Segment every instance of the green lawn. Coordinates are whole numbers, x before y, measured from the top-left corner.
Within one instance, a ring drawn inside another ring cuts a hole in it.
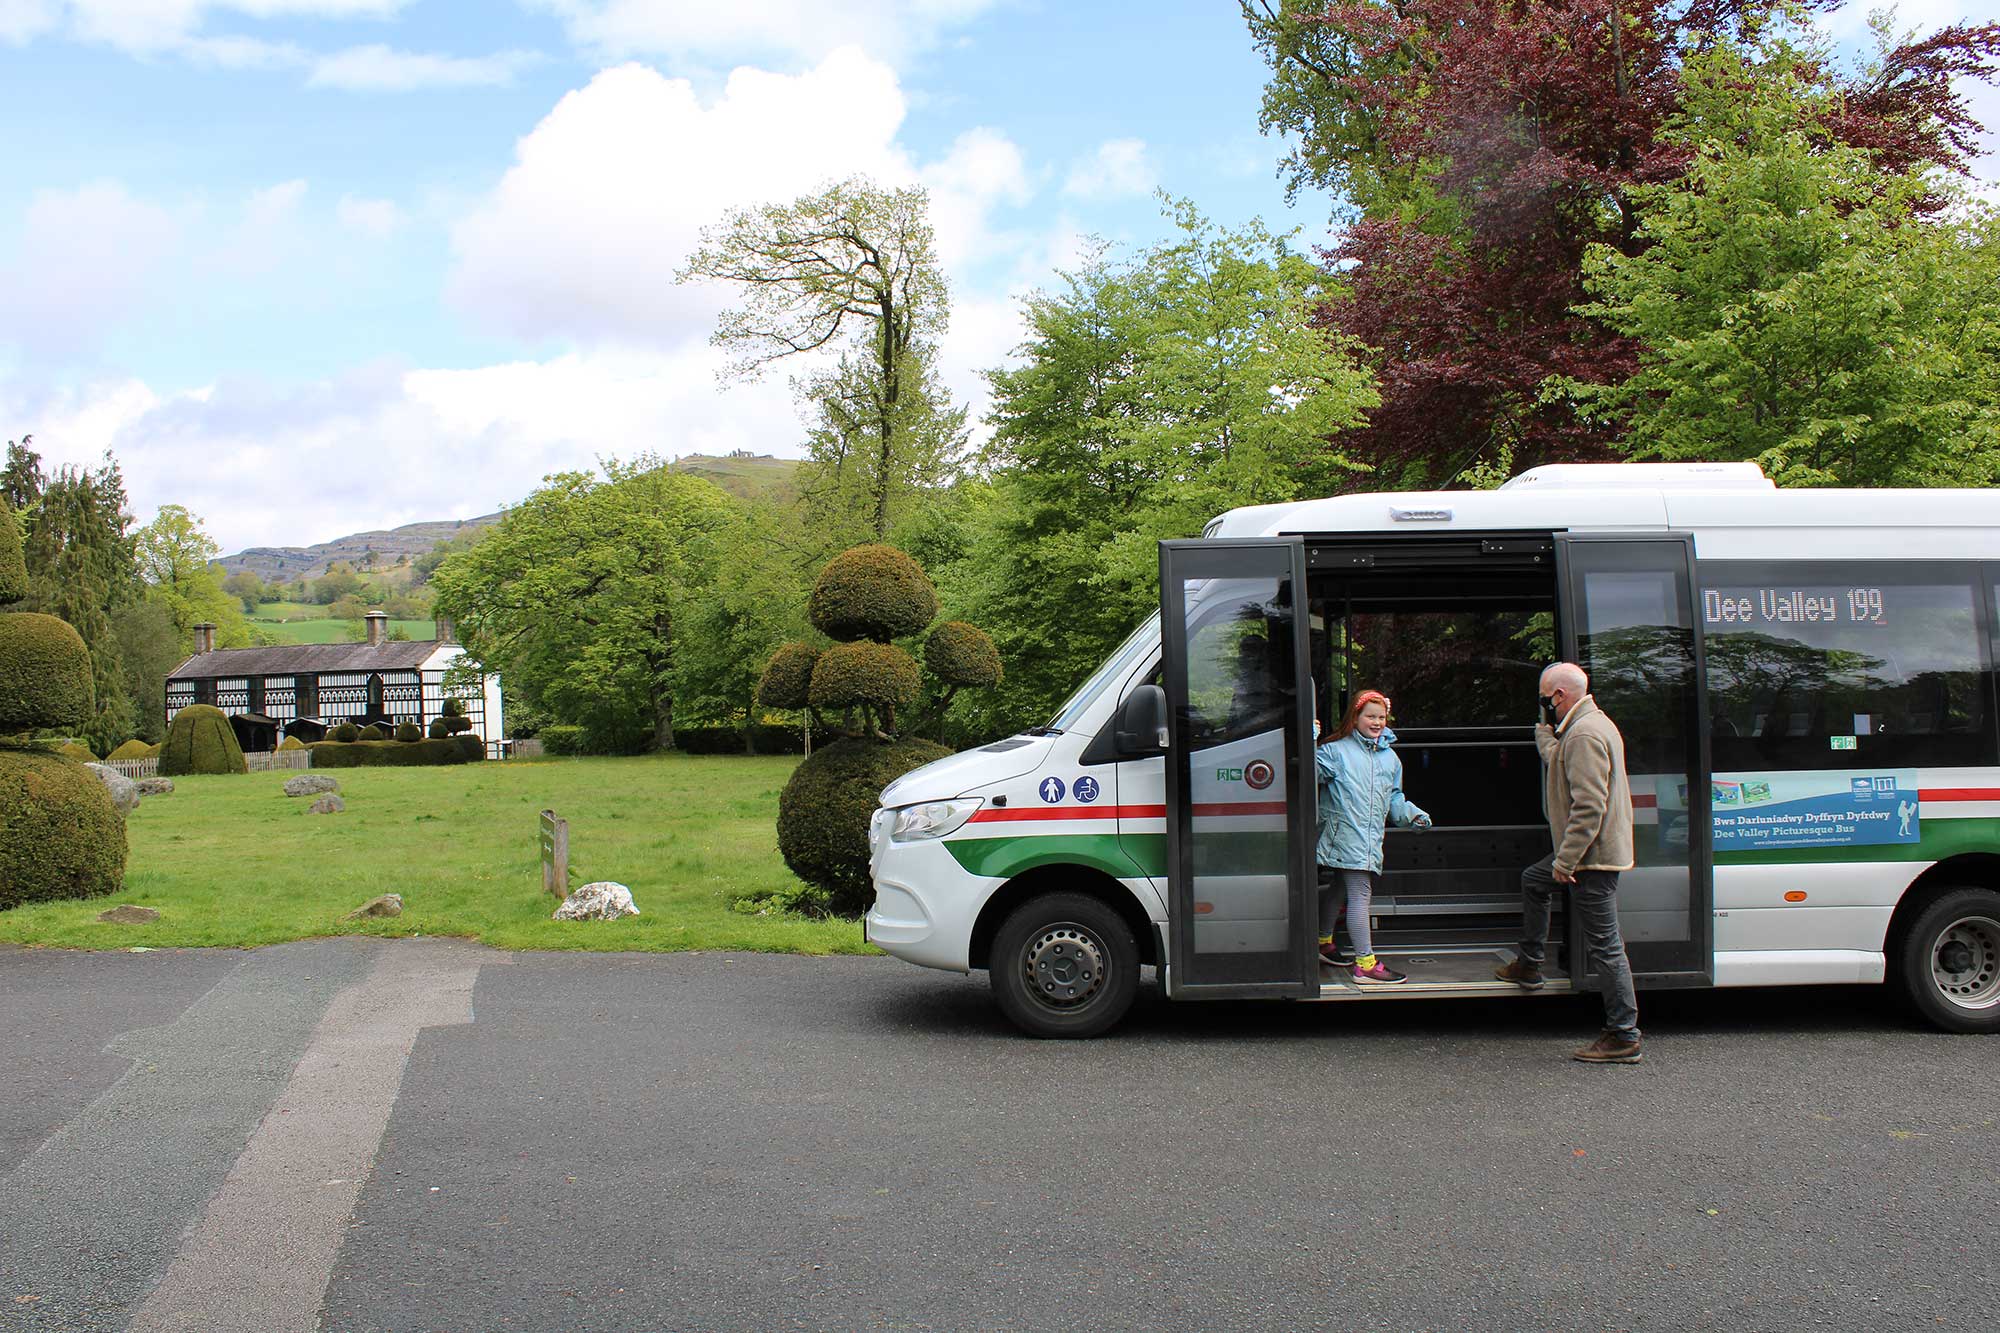
[[[252,619],[251,623],[271,634],[280,644],[333,643],[345,641],[358,622],[327,619],[322,617],[270,622]],[[413,640],[426,641],[434,639],[436,634],[435,620],[392,620],[387,623],[387,630],[401,629]]]
[[[125,890],[112,898],[33,905],[0,914],[0,941],[61,947],[252,946],[311,936],[348,934],[469,936],[505,948],[867,953],[858,923],[737,912],[733,901],[794,883],[775,846],[776,798],[797,759],[786,757],[691,757],[677,754],[647,758],[488,762],[453,768],[334,770],[348,809],[337,815],[308,815],[309,800],[282,795],[286,772],[177,779],[174,794],[147,798],[128,820],[129,856]],[[551,922],[556,900],[540,890],[538,812],[547,806],[569,819],[574,883],[608,878],[628,885],[643,915],[608,924]],[[403,894],[405,913],[396,919],[343,923],[341,915],[387,891]],[[99,924],[94,916],[113,902],[156,907],[162,919],[144,927]]]

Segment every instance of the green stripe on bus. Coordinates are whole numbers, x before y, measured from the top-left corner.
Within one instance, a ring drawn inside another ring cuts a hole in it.
[[[1931,862],[1966,853],[2000,853],[2000,818],[1969,818],[1965,819],[1935,819],[1922,824],[1920,842],[1908,843],[1814,848],[1807,847],[1744,851],[1717,851],[1714,857],[1716,866],[1736,866],[1790,864],[1843,864],[1863,862]]]
[[[977,876],[1006,879],[1042,865],[1069,864],[1089,866],[1121,879],[1161,872],[1136,865],[1114,833],[998,837],[948,840],[945,845],[962,868]]]

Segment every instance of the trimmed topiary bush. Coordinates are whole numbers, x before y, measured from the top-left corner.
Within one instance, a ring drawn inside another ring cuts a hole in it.
[[[765,708],[800,709],[808,707],[810,685],[815,666],[820,654],[818,649],[804,643],[788,643],[779,648],[768,663],[759,681],[755,695],[756,703]]]
[[[485,745],[477,736],[455,736],[447,739],[410,742],[390,741],[366,741],[349,743],[326,741],[309,744],[314,769],[378,766],[439,766],[481,761],[485,758]]]
[[[470,718],[461,714],[457,715],[447,715],[439,719],[442,723],[447,734],[461,734],[471,731],[474,725]]]
[[[172,719],[159,757],[158,774],[169,777],[196,774],[234,774],[247,772],[247,765],[237,739],[225,715],[215,706],[196,704],[181,708]]]
[[[400,743],[414,743],[420,741],[424,738],[422,729],[415,723],[411,722],[398,723],[393,738]]]
[[[125,823],[101,778],[75,760],[37,747],[0,749],[0,911],[28,902],[110,894],[121,886],[126,854]],[[90,718],[94,700],[90,659],[74,629],[56,617],[29,613],[0,613],[0,733],[11,734],[38,728],[79,725]],[[0,605],[20,600],[27,588],[19,527],[7,505],[0,503]]]
[[[1003,672],[999,653],[990,636],[975,626],[961,621],[947,621],[933,630],[925,644],[925,665],[927,670],[951,686],[981,688],[999,685]]]
[[[288,735],[276,747],[279,752],[306,750],[307,744],[296,736]]]
[[[389,739],[389,734],[380,724],[370,724],[361,728],[359,734],[359,739],[364,742],[375,741],[381,741]]]
[[[443,739],[453,734],[447,725],[447,718],[440,717],[434,719],[428,724],[427,731],[428,739]]]
[[[941,746],[918,738],[885,743],[869,739],[849,739],[820,749],[798,766],[781,794],[778,824],[779,845],[788,866],[801,879],[826,891],[828,910],[839,915],[859,916],[872,900],[867,833],[883,787],[903,774],[951,753]]]
[[[96,761],[97,757],[89,748],[75,741],[66,741],[56,749],[56,753],[77,763],[88,763]]]
[[[108,895],[120,889],[126,857],[125,825],[100,777],[76,763],[51,754],[17,749],[0,751],[0,911],[33,902]]]
[[[937,615],[938,603],[934,585],[911,557],[893,547],[872,544],[855,547],[834,557],[822,572],[808,601],[809,620],[820,632],[837,641],[865,639],[883,643],[919,632]]]
[[[113,750],[106,758],[113,761],[135,761],[158,756],[158,747],[150,745],[134,737],[122,743]]]
[[[914,703],[919,696],[920,686],[916,664],[903,650],[888,644],[861,641],[834,645],[819,655],[812,674],[809,697],[812,708],[832,710],[868,705],[883,715],[885,732],[895,732],[894,709]]]
[[[331,729],[328,739],[341,743],[351,743],[358,742],[361,738],[361,729],[355,724],[351,722],[342,722]]]
[[[57,617],[35,613],[8,613],[0,616],[0,735],[46,728],[79,727],[90,719],[95,703],[88,649],[73,627]]]

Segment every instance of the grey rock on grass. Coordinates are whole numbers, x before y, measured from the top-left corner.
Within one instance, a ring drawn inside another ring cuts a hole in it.
[[[327,814],[343,812],[345,808],[344,800],[337,795],[323,795],[308,808],[308,814]]]
[[[334,779],[327,776],[311,774],[302,774],[286,781],[283,788],[285,795],[289,797],[298,797],[339,791],[339,783]]]
[[[553,914],[554,920],[610,920],[640,914],[627,887],[616,882],[600,881],[586,884],[575,890]]]
[[[140,805],[141,793],[136,783],[102,763],[89,763],[84,766],[92,771],[105,784],[113,803],[122,815],[128,815]]]

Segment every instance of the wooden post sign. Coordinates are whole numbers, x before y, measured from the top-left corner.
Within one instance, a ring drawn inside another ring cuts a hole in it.
[[[569,833],[566,819],[559,818],[552,809],[544,809],[540,814],[540,844],[543,889],[560,899],[567,899],[569,873]]]

